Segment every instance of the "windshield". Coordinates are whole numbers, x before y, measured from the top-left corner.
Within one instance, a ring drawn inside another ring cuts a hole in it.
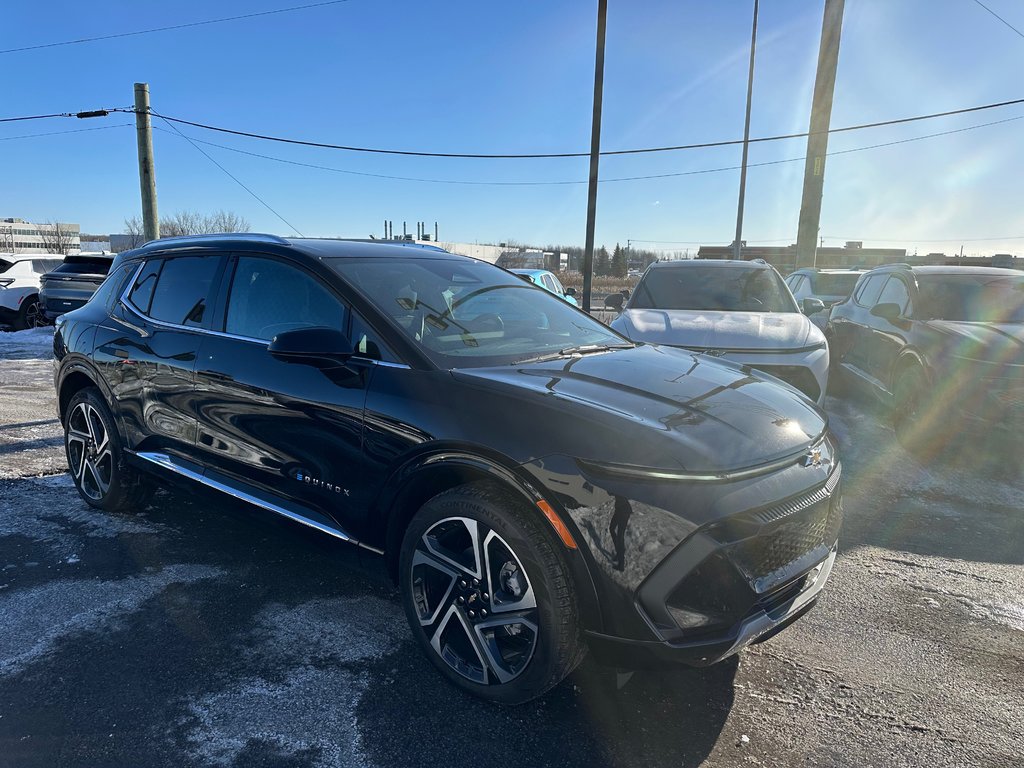
[[[922,275],[918,277],[919,294],[917,315],[925,319],[938,319],[971,322],[1006,323],[1024,323],[1024,275],[943,274],[939,275]]]
[[[450,259],[394,259],[378,260],[332,259],[329,264],[360,291],[439,367],[453,368],[508,364],[580,347],[631,346],[623,337],[550,293],[490,264]]]
[[[856,273],[850,274],[836,274],[818,273],[814,279],[814,284],[815,294],[827,296],[838,296],[845,297],[849,295],[861,274]]]
[[[629,307],[671,310],[773,312],[798,312],[791,294],[777,273],[772,269],[691,265],[649,270],[637,287]]]

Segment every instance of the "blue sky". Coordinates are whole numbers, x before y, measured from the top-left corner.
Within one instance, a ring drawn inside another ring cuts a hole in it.
[[[557,152],[589,149],[596,1],[508,2],[352,0],[341,5],[102,42],[0,55],[5,87],[0,117],[131,105],[133,82],[149,82],[157,112],[226,127],[341,144],[452,152]],[[926,251],[1024,254],[1022,119],[935,138],[828,158],[821,226],[826,246],[853,239]],[[613,149],[741,138],[752,1],[609,0],[602,148]],[[971,0],[847,0],[832,125],[837,127],[1024,97],[1024,41]],[[203,148],[306,235],[380,236],[383,220],[439,222],[442,240],[583,244],[587,185],[493,186],[402,181],[301,167],[202,144]],[[91,233],[116,232],[139,208],[135,139],[130,116],[114,115],[99,121],[53,120],[0,124],[0,216],[76,221]],[[729,171],[601,184],[598,203],[597,243],[649,240],[654,248],[695,248],[698,243],[728,243],[733,237],[739,172]],[[807,130],[822,12],[820,0],[762,0],[760,16],[751,136]],[[299,4],[301,0],[242,2],[8,2],[0,32],[0,49],[176,24]],[[393,157],[287,146],[181,127],[190,137],[291,161],[362,173],[459,181],[586,181],[587,159],[484,160]],[[241,213],[260,231],[290,234],[289,228],[159,120],[154,121],[160,213],[223,208]],[[786,244],[795,240],[803,164],[794,162],[749,169],[744,235],[748,242]],[[739,165],[740,147],[602,159],[601,178],[698,171]],[[831,152],[1023,117],[1023,105],[982,113],[832,136]],[[803,157],[805,139],[751,146],[750,163]],[[1024,27],[1024,7],[1013,0],[985,0],[986,4],[1020,29]],[[104,126],[103,130],[21,139],[21,135]]]

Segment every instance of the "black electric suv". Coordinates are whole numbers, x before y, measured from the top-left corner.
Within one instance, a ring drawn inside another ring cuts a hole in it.
[[[105,510],[127,510],[142,504],[158,476],[192,480],[384,556],[397,581],[412,632],[438,669],[460,687],[495,702],[523,702],[544,693],[570,672],[588,648],[600,658],[624,665],[640,658],[710,665],[779,630],[811,608],[832,571],[841,514],[840,467],[823,412],[794,389],[749,369],[684,351],[632,343],[564,301],[496,266],[443,251],[379,244],[242,234],[158,240],[122,256],[88,305],[62,316],[55,333],[56,385],[71,474],[84,501]]]

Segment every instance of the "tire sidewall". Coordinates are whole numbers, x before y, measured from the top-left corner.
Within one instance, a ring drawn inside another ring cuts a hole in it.
[[[97,389],[90,387],[80,391],[73,396],[67,408],[64,426],[64,443],[66,460],[70,471],[72,461],[67,438],[71,416],[77,406],[83,403],[91,405],[99,415],[108,436],[112,456],[110,485],[106,494],[100,499],[90,498],[82,489],[78,480],[72,475],[72,479],[82,499],[90,506],[108,511],[116,510],[122,506],[125,496],[124,483],[126,470],[124,466],[124,456],[118,431],[108,406]]]
[[[558,664],[557,647],[567,639],[557,635],[565,629],[556,612],[548,570],[544,556],[532,540],[533,536],[548,536],[546,544],[555,555],[555,566],[562,569],[561,577],[569,579],[569,572],[553,539],[541,526],[523,525],[523,505],[511,494],[493,494],[494,501],[460,495],[450,491],[430,499],[414,516],[404,535],[399,560],[399,585],[407,618],[417,642],[441,673],[457,686],[477,696],[499,704],[517,704],[533,699],[549,689]],[[538,636],[534,654],[525,670],[510,682],[503,684],[481,685],[463,677],[438,656],[422,628],[412,599],[411,568],[412,555],[418,541],[433,524],[448,517],[467,517],[487,525],[502,537],[522,564],[535,595],[538,615]]]

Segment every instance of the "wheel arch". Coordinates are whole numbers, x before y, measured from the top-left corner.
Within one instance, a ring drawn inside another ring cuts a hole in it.
[[[514,494],[543,521],[543,525],[554,533],[554,528],[537,506],[538,501],[548,501],[529,481],[510,468],[491,458],[464,451],[440,451],[416,457],[397,470],[387,485],[394,489],[376,504],[378,524],[374,543],[382,547],[388,573],[397,583],[399,554],[403,535],[415,512],[433,496],[460,485],[476,482],[488,482]],[[603,625],[594,582],[584,556],[580,549],[580,536],[576,533],[577,549],[572,549],[560,543],[559,548],[567,561],[576,588],[583,627],[599,631]],[[572,533],[575,525],[565,516],[559,516]]]
[[[94,370],[81,361],[76,361],[67,365],[60,375],[57,391],[58,415],[62,424],[64,423],[68,406],[74,396],[83,389],[90,387],[95,387],[100,391],[109,408],[111,404],[111,394],[102,377],[98,376]],[[115,416],[114,422],[120,427]]]
[[[889,387],[891,393],[895,396],[896,385],[901,375],[908,370],[912,368],[919,368],[928,381],[931,378],[929,370],[922,356],[916,349],[910,348],[903,350],[893,365],[890,375]]]

